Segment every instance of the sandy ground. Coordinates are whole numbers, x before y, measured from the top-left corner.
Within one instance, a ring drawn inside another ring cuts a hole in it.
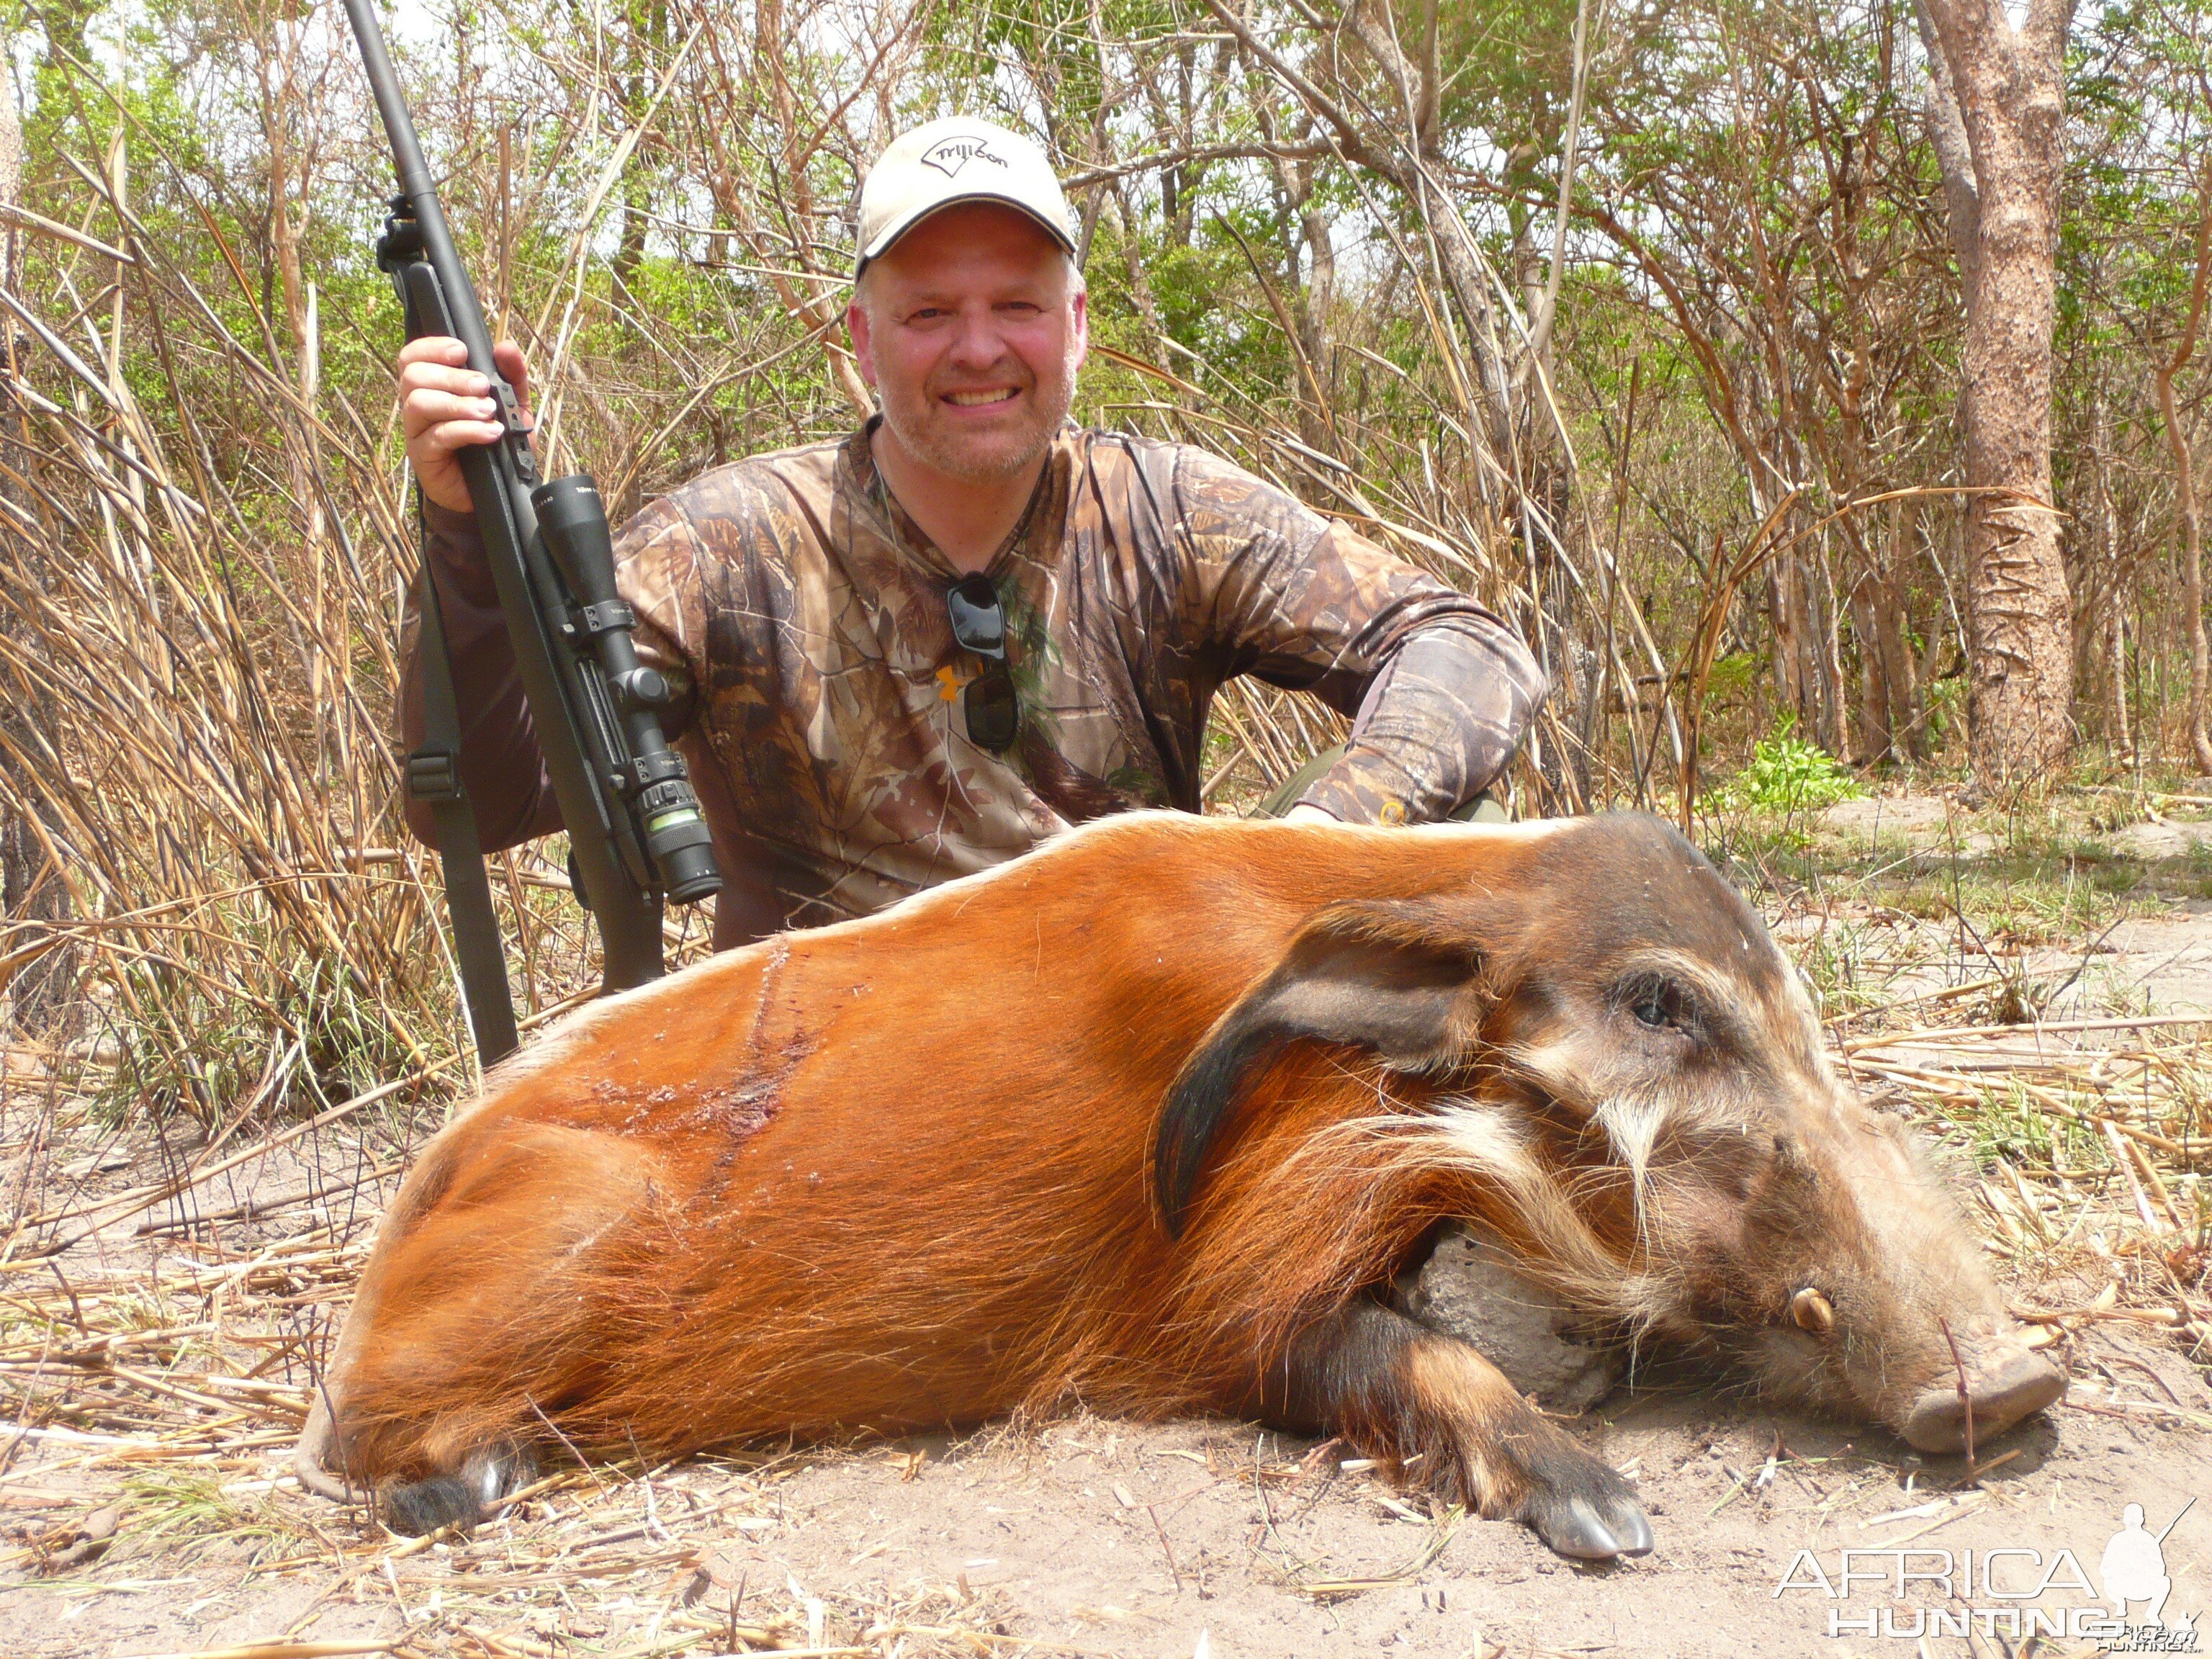
[[[1322,1447],[1223,1420],[1147,1425],[1081,1418],[946,1440],[799,1452],[763,1466],[700,1460],[636,1478],[574,1474],[464,1541],[400,1547],[359,1517],[299,1495],[281,1476],[281,1433],[202,1458],[145,1461],[77,1438],[14,1437],[0,1462],[0,1655],[52,1659],[209,1652],[256,1641],[403,1645],[401,1651],[507,1656],[768,1650],[825,1654],[866,1638],[869,1652],[1146,1656],[1360,1654],[1887,1655],[2019,1653],[2018,1609],[2087,1609],[2124,1504],[2142,1504],[2172,1584],[2166,1615],[2212,1616],[2212,1399],[2201,1376],[2154,1327],[2111,1319],[2082,1326],[2057,1349],[2075,1378],[2068,1403],[1963,1461],[1920,1458],[1883,1432],[1785,1417],[1686,1378],[1644,1378],[1574,1425],[1588,1445],[1636,1478],[1659,1538],[1651,1557],[1592,1570],[1554,1559],[1521,1527],[1442,1513]],[[2124,921],[2100,941],[2069,1000],[2212,1010],[2212,904],[2193,900]],[[342,1243],[283,1297],[310,1321],[338,1310],[390,1173],[366,1186],[350,1218],[301,1204],[223,1237],[234,1261],[324,1223]],[[323,1136],[200,1189],[194,1214],[307,1191],[331,1172],[392,1161],[388,1147]],[[75,1190],[114,1191],[174,1163],[179,1152],[128,1137],[49,1156],[46,1190],[9,1197],[37,1206]],[[220,1262],[222,1251],[126,1229],[84,1240],[62,1260],[81,1279]],[[38,1565],[107,1508],[120,1516],[112,1544]],[[2080,1305],[2093,1287],[2080,1280],[2014,1285],[2014,1296],[2045,1307]],[[2083,957],[2081,945],[2027,951],[2021,970],[2054,983]],[[1974,1637],[1917,1637],[1930,1610],[1973,1619]],[[9,1264],[0,1297],[21,1290],[37,1264]],[[2033,1650],[2088,1654],[2105,1644],[2069,1638]],[[1796,915],[1781,931],[1802,944],[1812,924]]]
[[[606,1575],[550,1601],[518,1587],[511,1618],[465,1621],[584,1652],[649,1652],[683,1588],[700,1583],[696,1608],[720,1611],[744,1585],[743,1619],[819,1601],[827,1644],[861,1629],[875,1609],[937,1597],[1029,1638],[964,1650],[1186,1656],[1340,1653],[1705,1655],[1917,1654],[1910,1632],[1926,1608],[1959,1606],[1927,1582],[1896,1595],[1894,1551],[1910,1547],[1909,1571],[1964,1575],[1963,1552],[2004,1548],[1995,1589],[2052,1589],[2022,1603],[1972,1589],[1972,1607],[2087,1606],[2063,1550],[2096,1587],[2100,1556],[2130,1501],[2162,1528],[2191,1496],[2212,1497],[2212,1437],[2155,1409],[2168,1389],[2199,1413],[2209,1403],[2186,1368],[2160,1350],[2101,1333],[2075,1351],[2073,1403],[1981,1452],[1996,1468],[1968,1485],[1960,1460],[1919,1460],[1887,1436],[1741,1409],[1710,1395],[1657,1389],[1619,1395],[1582,1427],[1584,1440],[1636,1476],[1659,1535],[1650,1558],[1592,1570],[1556,1559],[1518,1525],[1432,1516],[1368,1474],[1342,1474],[1333,1451],[1218,1421],[1146,1426],[1085,1419],[950,1445],[911,1443],[801,1460],[762,1480],[697,1463],[640,1482],[595,1499],[588,1535],[617,1540],[599,1553]],[[226,1546],[149,1571],[119,1560],[89,1579],[0,1589],[0,1650],[25,1655],[109,1655],[212,1650],[284,1633],[311,1641],[406,1635],[435,1644],[451,1603],[507,1568],[515,1547],[556,1534],[574,1504],[557,1498],[552,1510],[404,1560],[392,1574],[320,1564],[254,1574]],[[2164,1544],[2174,1612],[2212,1612],[2212,1502],[2185,1514]],[[1873,1636],[1828,1633],[1837,1620],[1887,1619]],[[337,1539],[356,1531],[331,1513],[309,1514]],[[1862,1577],[1834,1599],[1847,1550]],[[744,1515],[701,1514],[735,1493]]]

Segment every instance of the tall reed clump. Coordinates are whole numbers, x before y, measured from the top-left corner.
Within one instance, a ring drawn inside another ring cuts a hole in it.
[[[305,336],[288,362],[268,328],[253,337],[132,210],[121,138],[100,167],[78,163],[82,228],[20,214],[4,289],[8,348],[0,399],[0,811],[15,834],[11,921],[0,937],[0,976],[15,996],[18,1030],[43,1030],[48,1066],[91,1060],[90,1092],[116,1113],[184,1114],[225,1133],[263,1109],[325,1106],[379,1083],[446,1070],[463,1038],[440,931],[434,864],[404,836],[389,711],[398,665],[403,575],[414,557],[404,496],[351,404],[320,396],[319,301],[307,290]],[[207,411],[254,412],[210,431]]]

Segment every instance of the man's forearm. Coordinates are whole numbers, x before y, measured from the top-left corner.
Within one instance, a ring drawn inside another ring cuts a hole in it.
[[[538,745],[512,648],[473,517],[427,503],[425,559],[437,586],[461,726],[459,770],[484,849],[494,850],[556,831],[562,824]],[[423,720],[419,632],[404,668],[398,708],[403,741],[410,751],[422,743]],[[434,827],[428,806],[410,800],[406,810],[410,828],[422,840],[431,840]]]
[[[1486,613],[1462,612],[1433,618],[1409,635],[1366,690],[1344,760],[1307,790],[1300,800],[1352,823],[1426,822],[1440,819],[1495,781],[1516,754],[1548,688],[1529,649],[1507,627]]]

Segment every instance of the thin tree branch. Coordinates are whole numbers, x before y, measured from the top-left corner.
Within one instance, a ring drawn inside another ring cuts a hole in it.
[[[1532,363],[1540,360],[1549,343],[1562,276],[1586,91],[1591,0],[1578,0],[1572,40],[1572,76],[1568,122],[1564,143],[1555,229],[1547,279],[1537,316],[1530,320],[1528,356]],[[1601,31],[1603,20],[1601,9],[1597,25]]]
[[[1062,177],[1063,190],[1073,191],[1145,173],[1196,162],[1238,160],[1316,161],[1339,155],[1339,147],[1324,142],[1301,143],[1251,143],[1180,148],[1157,152],[1110,166],[1090,168]]]

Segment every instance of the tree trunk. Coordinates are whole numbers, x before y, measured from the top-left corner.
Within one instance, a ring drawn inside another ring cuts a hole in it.
[[[1816,728],[1820,745],[1848,764],[1853,758],[1841,657],[1841,618],[1844,605],[1837,593],[1824,540],[1819,556],[1810,561],[1811,580],[1808,585],[1814,605],[1818,723]]]
[[[2068,750],[2071,681],[2070,611],[2051,490],[2051,452],[2056,252],[2063,161],[2063,50],[2074,0],[2031,0],[2024,27],[2014,30],[2003,0],[1920,0],[1919,21],[1931,68],[1928,99],[1931,133],[1946,186],[1950,232],[1965,292],[1966,320],[1960,400],[1964,483],[1977,493],[1968,496],[1966,556],[1970,748],[1977,781],[1990,786],[2025,781],[2058,765]]]
[[[1843,757],[1849,755],[1838,717],[1842,701],[1836,680],[1830,605],[1826,602],[1821,574],[1814,562],[1796,551],[1787,551],[1770,562],[1768,594],[1771,623],[1776,644],[1775,672],[1794,719],[1796,735]]]
[[[1861,759],[1870,764],[1890,757],[1894,739],[1886,662],[1878,643],[1879,625],[1876,592],[1879,583],[1875,573],[1868,572],[1852,586],[1850,601],[1852,630],[1858,646],[1860,675],[1856,734],[1856,745]]]
[[[2207,734],[2208,646],[2203,612],[2201,519],[2196,489],[2193,450],[2175,398],[2174,380],[2191,359],[2206,302],[2208,275],[2212,275],[2212,262],[2208,262],[2208,241],[2212,241],[2212,166],[2209,166],[2201,191],[2191,302],[2182,335],[2172,356],[2160,363],[2156,377],[2156,391],[2166,440],[2174,461],[2185,613],[2190,654],[2190,694],[2187,712],[2188,742],[2198,772],[2212,775],[2212,737]]]
[[[1903,573],[1910,551],[1914,515],[1909,503],[1894,502],[1890,507],[1887,536],[1864,538],[1865,570],[1850,594],[1852,623],[1859,647],[1862,677],[1860,710],[1861,759],[1870,763],[1884,760],[1922,760],[1926,758],[1925,720],[1920,706],[1917,665],[1910,643],[1903,592]]]
[[[1797,624],[1794,556],[1786,551],[1768,562],[1765,582],[1770,629],[1774,641],[1773,671],[1779,690],[1794,719],[1802,726],[1804,714],[1801,635]]]
[[[1917,515],[1910,505],[1899,502],[1893,509],[1890,537],[1878,568],[1872,596],[1875,634],[1874,642],[1882,665],[1888,710],[1891,753],[1896,758],[1923,762],[1929,758],[1929,744],[1919,665],[1910,644],[1905,583]]]
[[[2108,729],[2114,759],[2123,765],[2134,766],[2137,757],[2130,710],[2127,647],[2127,600],[2129,593],[2115,533],[2112,543],[2110,559],[2109,602],[2105,620],[2104,647],[2106,657],[2109,684]]]
[[[2125,621],[2128,591],[2121,555],[2118,516],[2112,493],[2111,466],[2112,439],[2109,401],[2101,383],[2094,398],[2092,453],[2092,572],[2088,585],[2094,603],[2084,614],[2090,662],[2085,679],[2094,687],[2110,757],[2119,764],[2132,765],[2135,757],[2128,693],[2125,647]]]

